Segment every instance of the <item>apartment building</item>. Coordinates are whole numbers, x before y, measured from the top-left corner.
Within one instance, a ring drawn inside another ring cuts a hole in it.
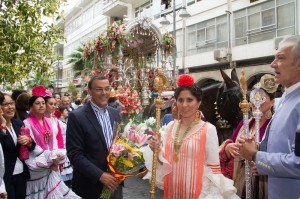
[[[177,47],[176,60],[176,64],[181,72],[187,71],[194,76],[197,81],[213,79],[217,80],[221,78],[219,68],[223,69],[229,74],[232,68],[236,68],[239,75],[241,68],[244,68],[249,84],[264,73],[271,73],[272,69],[269,66],[273,59],[274,53],[283,37],[300,33],[300,17],[297,11],[300,11],[300,0],[180,0],[172,0],[170,8],[165,9],[164,5],[161,5],[161,0],[79,0],[70,10],[65,13],[65,20],[58,23],[64,30],[67,41],[66,43],[57,45],[55,49],[64,56],[62,67],[58,67],[57,82],[63,93],[68,82],[73,80],[74,73],[71,66],[67,64],[68,55],[81,44],[93,38],[102,31],[115,20],[122,19],[127,15],[129,22],[139,17],[144,16],[152,18],[152,23],[159,28],[162,33],[168,31],[176,34],[176,43]],[[183,19],[178,16],[184,6],[191,16],[187,19]],[[166,19],[171,23],[168,25],[161,25],[162,16],[166,16]],[[80,84],[80,79],[74,83]],[[173,16],[173,7],[176,14]],[[172,6],[175,1],[175,7]],[[175,27],[173,21],[176,21]]]

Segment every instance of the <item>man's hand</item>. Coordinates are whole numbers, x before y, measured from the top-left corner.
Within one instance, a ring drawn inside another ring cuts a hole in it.
[[[251,137],[247,138],[243,136],[241,136],[238,140],[238,141],[240,148],[240,155],[246,159],[252,161],[253,156],[257,151],[257,146],[254,140],[254,137]]]
[[[0,193],[0,199],[7,199],[7,192],[2,192],[4,193]]]
[[[120,181],[115,178],[115,177],[108,173],[104,172],[100,178],[100,182],[103,184],[112,192],[116,190],[117,190],[118,187],[120,183]]]

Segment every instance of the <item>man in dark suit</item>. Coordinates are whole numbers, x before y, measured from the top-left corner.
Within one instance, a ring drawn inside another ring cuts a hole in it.
[[[98,199],[104,186],[114,191],[113,196],[114,199],[122,199],[122,189],[118,180],[108,172],[108,164],[106,158],[113,139],[113,131],[114,123],[120,123],[120,116],[115,109],[107,106],[111,88],[108,79],[104,76],[95,76],[88,82],[88,91],[91,98],[90,102],[85,106],[70,113],[69,116],[67,126],[67,136],[66,140],[67,154],[70,160],[74,170],[73,175],[72,188],[75,193],[80,196],[87,199]]]

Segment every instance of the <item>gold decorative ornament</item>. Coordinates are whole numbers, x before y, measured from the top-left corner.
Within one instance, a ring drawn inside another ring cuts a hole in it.
[[[162,97],[161,98],[161,94],[165,88],[167,84],[167,79],[162,70],[159,69],[157,72],[157,75],[155,79],[154,80],[154,87],[157,91],[158,92],[158,96],[155,100],[156,114],[156,127],[155,134],[158,138],[160,141],[160,123],[161,113],[161,109],[164,103],[164,101]],[[158,155],[158,150],[155,148],[153,152],[152,169],[151,183],[150,192],[150,199],[154,199],[155,192],[156,176],[156,171]]]
[[[270,119],[272,116],[272,111],[269,109],[265,114],[265,118],[268,119]]]
[[[196,124],[198,120],[198,118],[195,118],[195,119],[187,128],[181,138],[180,140],[179,137],[179,131],[181,126],[181,122],[180,120],[175,134],[174,143],[174,153],[173,158],[174,162],[178,162],[179,158],[178,159],[178,154],[182,143],[184,139],[185,139],[189,132]]]

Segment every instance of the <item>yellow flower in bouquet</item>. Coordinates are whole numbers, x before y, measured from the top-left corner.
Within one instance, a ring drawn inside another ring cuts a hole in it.
[[[145,122],[138,125],[135,124],[131,121],[127,124],[123,130],[123,134],[119,134],[120,130],[120,125],[119,125],[116,138],[114,140],[109,151],[107,158],[109,169],[112,175],[114,175],[118,180],[123,181],[130,176],[135,176],[140,174],[144,172],[139,172],[140,169],[144,167],[145,161],[143,157],[143,153],[140,150],[141,147],[144,146],[149,139],[152,135],[152,128],[153,118],[150,120]],[[106,199],[110,198],[111,194],[110,190],[107,188],[105,186],[100,196],[100,199]]]

